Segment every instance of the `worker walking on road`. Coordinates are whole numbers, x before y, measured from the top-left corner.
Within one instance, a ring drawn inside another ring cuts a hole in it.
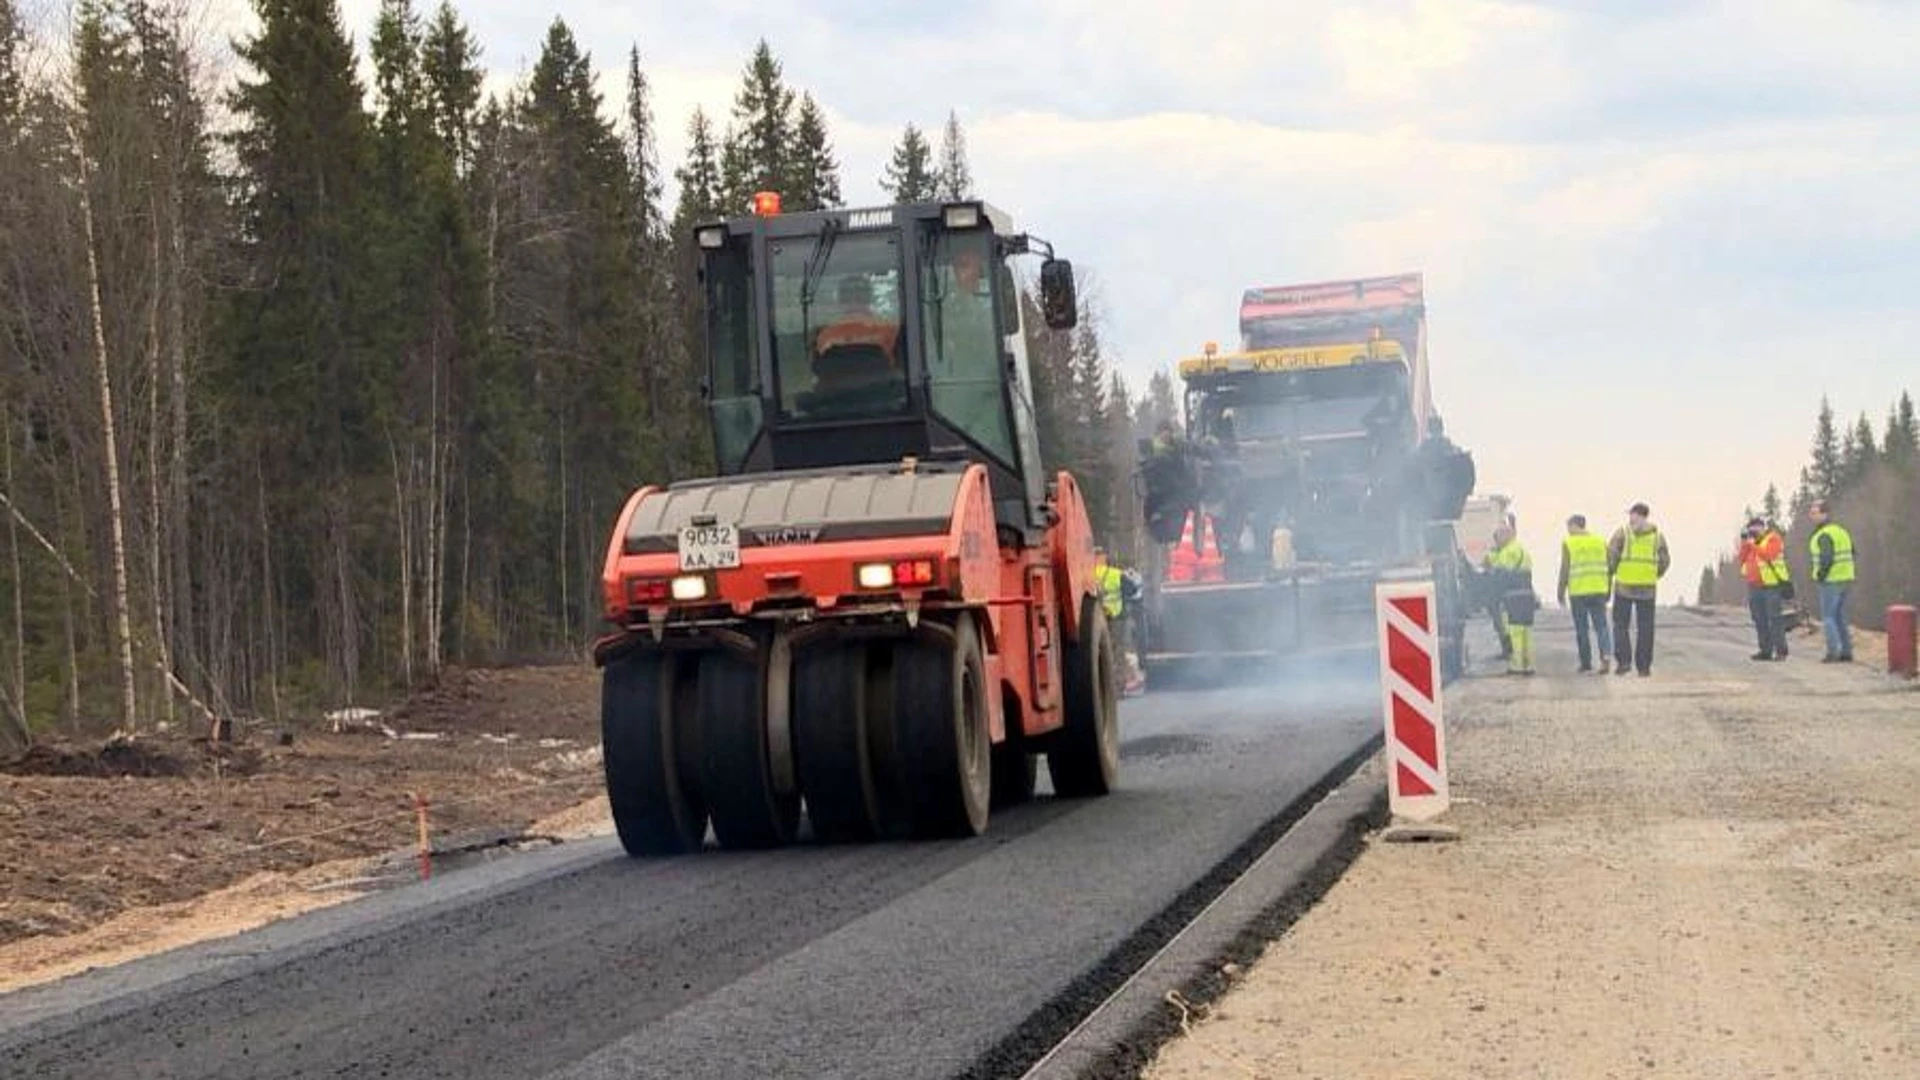
[[[1506,618],[1505,622],[1511,650],[1508,660],[1508,673],[1515,675],[1534,675],[1532,630],[1537,600],[1533,587],[1531,558],[1518,541],[1515,530],[1504,523],[1496,529],[1494,536],[1495,547],[1489,555],[1489,564]]]
[[[1643,502],[1630,507],[1628,524],[1615,532],[1608,544],[1609,568],[1614,579],[1613,623],[1616,675],[1624,676],[1633,670],[1643,677],[1650,676],[1655,636],[1655,618],[1658,583],[1672,564],[1665,536],[1650,521],[1650,508]],[[1637,640],[1631,632],[1636,622],[1639,630]]]
[[[1852,662],[1852,642],[1846,607],[1849,592],[1856,576],[1855,550],[1850,532],[1831,518],[1830,507],[1824,499],[1812,504],[1810,516],[1818,527],[1811,540],[1812,575],[1818,584],[1822,620],[1826,644],[1825,663]]]
[[[1584,515],[1574,514],[1567,520],[1567,535],[1563,541],[1557,596],[1559,602],[1570,609],[1575,628],[1580,673],[1593,672],[1594,646],[1597,640],[1600,674],[1608,674],[1613,648],[1607,614],[1608,599],[1612,586],[1606,542],[1587,531],[1587,521]]]
[[[1740,540],[1739,557],[1743,575],[1747,583],[1750,613],[1755,629],[1759,650],[1750,658],[1756,661],[1785,660],[1789,654],[1783,608],[1791,587],[1783,537],[1778,529],[1759,517],[1753,517],[1748,522]]]

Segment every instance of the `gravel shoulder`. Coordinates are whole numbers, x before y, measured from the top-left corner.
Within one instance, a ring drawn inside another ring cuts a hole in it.
[[[1287,1077],[1794,1076],[1920,1075],[1920,784],[1920,691],[1862,666],[1826,667],[1809,658],[1765,665],[1747,662],[1748,632],[1737,615],[1664,612],[1654,679],[1574,677],[1569,634],[1542,627],[1540,679],[1474,678],[1448,699],[1453,823],[1464,835],[1454,844],[1376,844],[1189,1034],[1170,1043],[1145,1075],[1159,1080],[1227,1076]]]

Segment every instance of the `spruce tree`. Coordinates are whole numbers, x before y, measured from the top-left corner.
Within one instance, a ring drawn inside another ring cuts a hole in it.
[[[697,392],[699,379],[690,367],[676,287],[675,240],[663,206],[648,80],[640,65],[637,48],[629,53],[627,108],[629,169],[631,173],[635,248],[634,257],[641,289],[636,299],[638,357],[648,428],[657,434],[665,480],[683,475],[700,456],[694,446],[704,440],[703,419]]]
[[[801,96],[794,135],[795,142],[789,154],[793,173],[790,203],[798,211],[842,206],[842,197],[839,170],[828,135],[824,114],[811,94]]]
[[[943,133],[939,156],[938,193],[940,198],[948,200],[968,199],[973,197],[973,180],[967,156],[965,136],[955,111],[950,111]]]
[[[422,91],[422,75],[420,65],[420,45],[423,35],[421,21],[410,0],[382,0],[369,46],[374,68],[374,86],[380,105],[376,118],[376,128],[385,141],[394,141],[430,117]]]
[[[938,179],[933,167],[931,150],[925,138],[916,126],[910,123],[905,128],[880,181],[880,185],[897,204],[927,201],[937,197]]]
[[[515,330],[544,427],[538,437],[538,451],[553,485],[546,522],[557,531],[554,564],[548,569],[556,631],[569,637],[588,631],[595,617],[583,585],[590,575],[597,535],[637,478],[659,473],[660,433],[648,429],[639,373],[638,298],[641,290],[633,259],[632,190],[625,147],[604,115],[593,65],[564,21],[554,21],[533,71],[519,117],[539,151],[531,177],[547,227],[516,283],[525,303],[525,316]]]
[[[1829,399],[1822,397],[1809,464],[1803,478],[1803,485],[1810,501],[1831,499],[1835,494],[1843,472],[1841,440]]]
[[[1136,412],[1136,429],[1139,437],[1151,437],[1162,422],[1178,423],[1180,418],[1180,404],[1172,376],[1165,369],[1155,371],[1149,380],[1147,389]]]
[[[23,102],[23,85],[21,66],[21,56],[25,42],[25,28],[16,0],[0,0],[0,123],[0,132],[12,132],[11,123],[18,113]]]
[[[1920,424],[1916,420],[1914,404],[1910,393],[1903,392],[1895,406],[1891,409],[1885,430],[1882,456],[1890,463],[1898,465],[1910,464],[1920,453]]]
[[[1138,530],[1134,527],[1141,517],[1133,486],[1129,481],[1135,460],[1131,393],[1122,375],[1115,370],[1110,372],[1105,411],[1101,426],[1101,439],[1104,456],[1113,476],[1106,522],[1100,534],[1118,562],[1133,563],[1138,555],[1134,541]]]
[[[674,170],[679,192],[671,228],[672,280],[677,349],[671,356],[678,366],[672,376],[682,388],[697,388],[707,368],[703,295],[697,274],[700,254],[695,244],[694,227],[740,211],[723,208],[720,153],[711,122],[703,110],[696,108],[688,124],[688,150],[686,159]],[[711,465],[712,446],[706,412],[689,396],[685,401],[686,437],[675,449],[674,467],[692,472]]]
[[[471,484],[456,484],[454,476],[490,429],[473,422],[486,413],[480,381],[499,375],[488,352],[483,296],[484,259],[470,221],[461,172],[480,77],[466,32],[444,4],[430,27],[421,21],[409,0],[384,0],[371,41],[379,109],[375,125],[382,187],[381,268],[388,282],[380,338],[391,361],[375,407],[388,446],[389,484],[397,504],[388,534],[397,563],[387,587],[398,599],[399,673],[408,680],[438,671],[446,653],[443,618],[448,608],[447,522],[456,489],[471,492]]]
[[[234,295],[225,383],[239,459],[253,462],[270,534],[262,541],[284,575],[283,591],[275,597],[295,639],[326,644],[334,694],[350,701],[359,675],[360,601],[338,570],[362,555],[360,517],[373,489],[357,479],[375,476],[384,443],[375,423],[374,401],[388,367],[372,323],[384,308],[372,135],[352,50],[333,0],[256,0],[257,34],[235,48],[248,69],[229,99],[238,124],[229,139],[242,177],[238,201],[249,280]]]
[[[794,94],[783,82],[782,69],[764,38],[757,43],[743,73],[741,89],[737,92],[722,158],[723,165],[722,200],[729,214],[742,212],[753,194],[764,190],[786,192],[794,180],[794,164],[789,156],[794,145]]]
[[[718,147],[711,122],[703,110],[696,107],[688,125],[689,146],[686,160],[674,173],[680,191],[675,216],[676,241],[692,239],[679,235],[688,228],[701,222],[739,212],[737,208],[722,208],[723,180]]]
[[[1023,324],[1026,336],[1036,435],[1045,469],[1051,472],[1071,465],[1073,450],[1072,368],[1074,355],[1072,332],[1052,330],[1046,325],[1037,286],[1027,286],[1020,291]]]
[[[1790,499],[1789,504],[1792,519],[1797,523],[1806,520],[1813,504],[1819,496],[1815,494],[1813,477],[1810,468],[1803,467],[1799,475],[1799,481]]]
[[[478,45],[447,0],[442,0],[421,46],[421,72],[435,133],[450,149],[457,167],[464,173],[472,165],[474,128],[478,113],[483,75]]]
[[[1861,413],[1854,424],[1847,432],[1843,439],[1840,476],[1836,489],[1837,493],[1844,493],[1858,484],[1866,475],[1870,467],[1879,458],[1880,446],[1865,413]]]
[[[661,235],[667,227],[660,209],[662,189],[655,143],[648,81],[640,63],[639,51],[636,45],[629,51],[626,113],[627,123],[628,166],[633,190],[634,223],[638,234],[651,240]]]

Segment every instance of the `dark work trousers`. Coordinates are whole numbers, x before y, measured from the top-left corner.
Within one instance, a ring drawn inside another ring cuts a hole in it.
[[[1781,590],[1776,587],[1760,587],[1749,585],[1749,606],[1760,654],[1783,659],[1788,654],[1788,648]]]
[[[1615,653],[1618,672],[1624,674],[1630,665],[1642,675],[1650,674],[1655,638],[1655,621],[1656,599],[1651,597],[1641,598],[1616,596],[1614,600],[1613,622]],[[1630,633],[1630,627],[1637,620],[1639,633],[1637,639]]]
[[[1613,652],[1612,641],[1607,621],[1607,596],[1603,594],[1570,597],[1569,604],[1575,628],[1580,671],[1591,670],[1593,663],[1593,645],[1597,642],[1602,658]]]

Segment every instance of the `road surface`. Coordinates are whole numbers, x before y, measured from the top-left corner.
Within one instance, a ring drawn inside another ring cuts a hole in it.
[[[0,998],[0,1075],[40,1078],[483,1077],[930,1077],[1016,1075],[1145,957],[1235,867],[1253,856],[1377,733],[1377,694],[1370,670],[1340,676],[1305,665],[1287,685],[1154,694],[1123,705],[1123,791],[1103,800],[1036,803],[997,815],[987,836],[969,841],[720,854],[656,861],[627,860],[608,839],[518,858],[138,964]]]

